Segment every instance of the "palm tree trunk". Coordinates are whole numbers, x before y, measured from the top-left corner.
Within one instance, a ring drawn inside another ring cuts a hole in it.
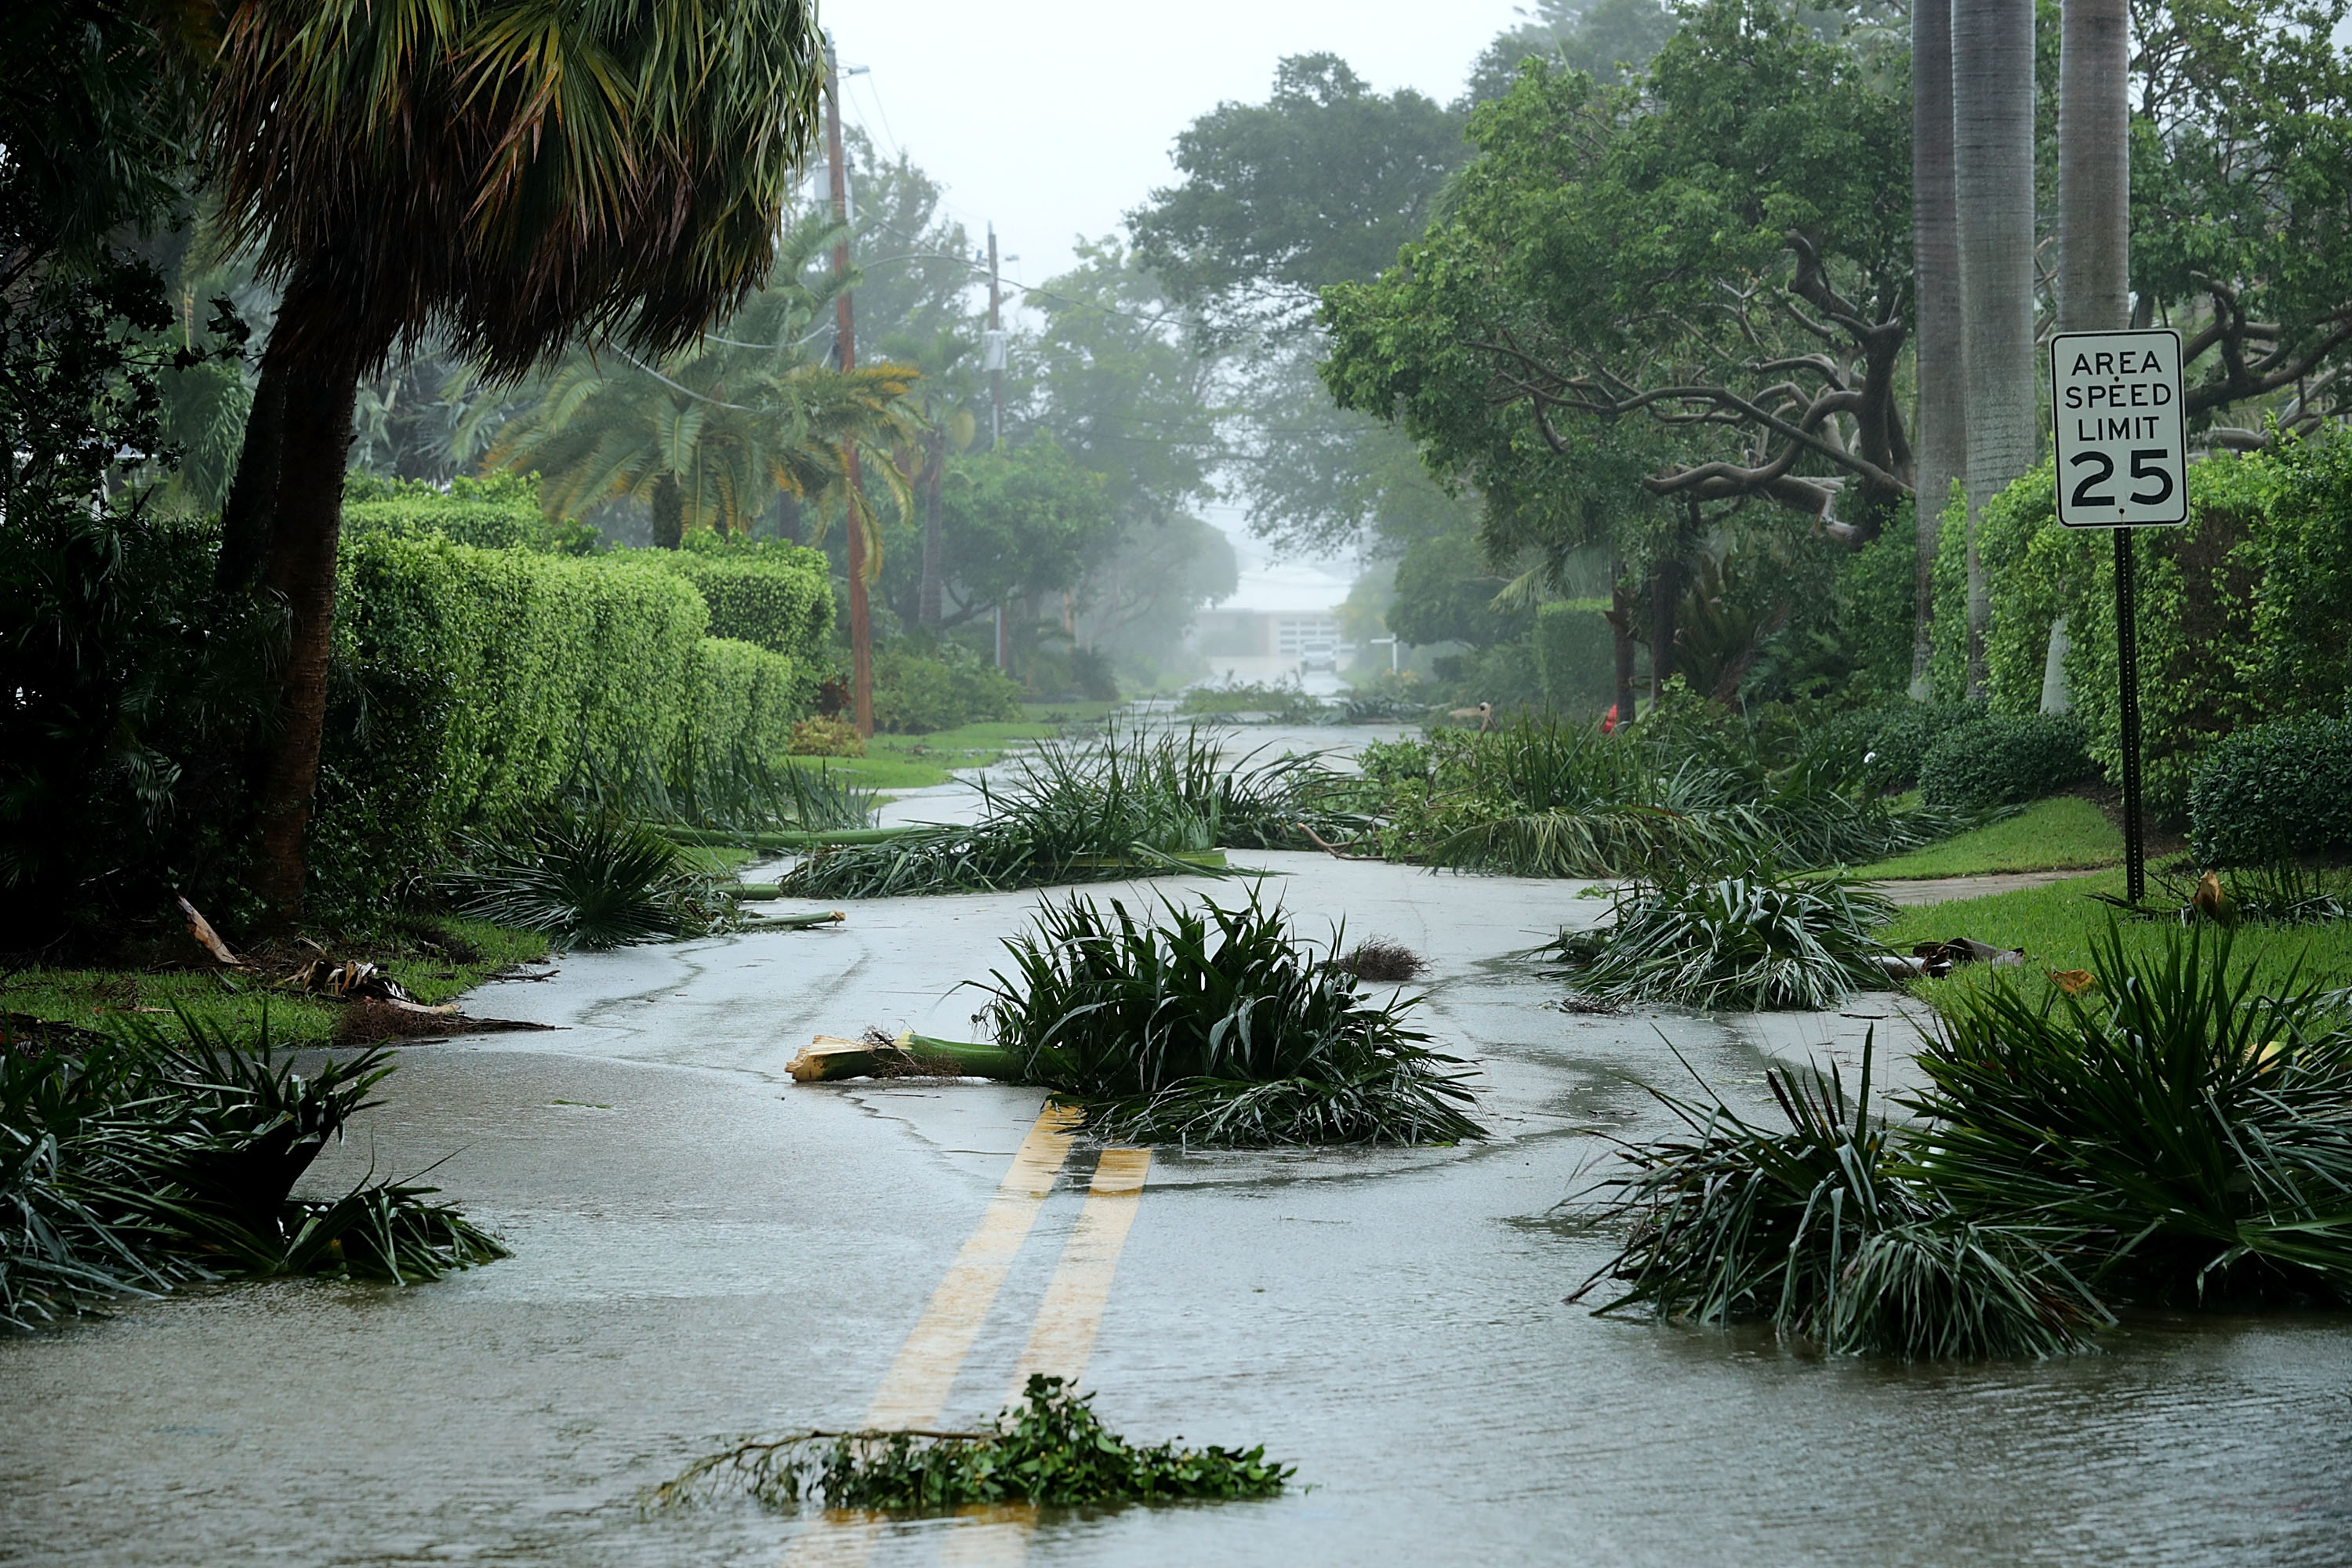
[[[1968,416],[1968,689],[1971,699],[1983,696],[1989,604],[1978,542],[1978,524],[1985,504],[2034,463],[2038,423],[2034,353],[2034,0],[1953,0],[1953,82],[1955,166]]]
[[[2060,116],[2060,262],[2057,325],[2062,331],[2112,331],[2128,327],[2129,41],[2127,0],[2065,0],[2063,20]]]
[[[683,496],[675,476],[666,473],[656,479],[649,500],[652,527],[652,542],[656,547],[675,550],[681,547],[684,529]]]
[[[304,841],[320,757],[335,606],[340,514],[358,378],[356,359],[299,367],[287,374],[272,530],[261,584],[288,607],[289,641],[280,685],[278,731],[265,763],[258,813],[260,835],[257,885],[277,920],[290,923],[301,915],[306,880]]]
[[[1965,471],[1968,445],[1963,323],[1959,296],[1959,256],[1953,139],[1951,0],[1916,0],[1914,11],[1914,284],[1918,442],[1915,507],[1917,532],[1915,580],[1915,648],[1909,696],[1927,701],[1934,632],[1933,569],[1939,544],[1939,524],[1952,485]]]
[[[918,616],[919,625],[936,631],[942,622],[944,552],[940,512],[940,500],[945,454],[945,437],[933,430],[926,438],[926,464],[922,478],[924,486],[925,524]]]

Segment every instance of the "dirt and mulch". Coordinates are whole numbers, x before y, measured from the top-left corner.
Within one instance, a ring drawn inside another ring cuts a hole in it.
[[[269,1016],[272,1035],[287,1044],[357,1046],[552,1026],[473,1016],[446,997],[541,960],[510,933],[430,917],[399,917],[363,937],[322,941],[299,934],[231,944],[197,909],[182,900],[174,922],[126,940],[106,968],[18,967],[0,976],[0,1043],[59,1045],[73,1050],[99,1038],[110,1016],[152,1015],[167,1018],[180,1006]]]

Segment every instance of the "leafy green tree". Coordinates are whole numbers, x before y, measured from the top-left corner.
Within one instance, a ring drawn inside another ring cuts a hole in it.
[[[940,625],[950,629],[1018,598],[1075,591],[1115,547],[1122,531],[1103,475],[1079,466],[1050,436],[1040,435],[1022,444],[959,458],[950,463],[941,498],[945,557],[942,575],[948,605]]]
[[[2339,43],[2348,6],[2341,0],[2172,0],[2161,6],[2137,7],[2129,270],[2140,322],[2166,321],[2182,329],[2187,413],[2200,425],[2227,408],[2278,398],[2274,411],[2289,427],[2308,428],[2349,406],[2343,370],[2352,341],[2352,53]],[[2236,445],[2260,439],[2241,425]]]
[[[1646,446],[1657,460],[1642,485],[1679,506],[1765,500],[1864,539],[1910,487],[1912,458],[1897,388],[1909,307],[1908,104],[1871,86],[1851,52],[1823,42],[1763,0],[1717,0],[1687,15],[1637,94],[1532,63],[1510,94],[1472,118],[1481,155],[1463,172],[1449,216],[1376,283],[1326,289],[1324,319],[1334,339],[1329,384],[1349,406],[1444,425],[1459,419],[1428,402],[1434,384],[1474,396],[1506,445],[1530,434],[1563,462],[1581,462],[1588,447]],[[1661,439],[1614,435],[1626,421],[1652,424]],[[1831,516],[1847,489],[1858,492],[1846,521]]]
[[[1265,104],[1222,103],[1178,136],[1174,156],[1183,182],[1153,192],[1149,205],[1128,216],[1138,258],[1157,274],[1171,295],[1230,331],[1249,322],[1297,327],[1310,318],[1322,286],[1375,276],[1425,224],[1431,201],[1446,175],[1465,159],[1461,116],[1410,89],[1378,95],[1335,54],[1287,57],[1278,63],[1272,94]]]
[[[640,5],[549,8],[518,0],[324,0],[309,6],[221,0],[205,66],[209,98],[202,129],[229,238],[256,251],[263,276],[283,286],[226,517],[220,578],[282,595],[292,616],[279,726],[261,789],[258,883],[282,918],[299,913],[304,889],[303,837],[319,761],[333,614],[338,512],[359,378],[433,335],[495,376],[520,374],[580,336],[614,335],[641,355],[674,352],[758,284],[770,256],[782,201],[810,142],[821,78],[814,16],[802,0],[764,0],[718,8],[659,0]]]

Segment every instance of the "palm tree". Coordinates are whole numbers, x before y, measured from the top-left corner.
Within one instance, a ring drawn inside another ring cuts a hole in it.
[[[219,576],[282,595],[291,620],[278,731],[260,786],[258,889],[282,920],[299,916],[304,886],[303,840],[320,752],[332,620],[341,492],[359,377],[429,338],[505,380],[547,360],[577,337],[609,337],[646,356],[675,351],[755,287],[765,269],[784,198],[811,144],[822,73],[819,37],[807,0],[643,0],[633,5],[551,6],[518,0],[217,0],[176,13],[193,26],[185,40],[210,75],[204,135],[230,242],[249,246],[283,291],[225,515]]]
[[[1915,512],[1917,527],[1915,592],[1916,627],[1910,695],[1916,700],[1927,699],[1934,613],[1933,568],[1939,543],[1939,522],[1953,482],[1964,473],[1967,453],[1967,396],[1954,162],[1951,0],[1916,0],[1913,11],[1914,136],[1912,148],[1915,254],[1916,367],[1919,402]]]
[[[2065,0],[2063,16],[2059,145],[2060,259],[2057,327],[2063,331],[2120,330],[2129,325],[2128,258],[2129,189],[2129,16],[2126,0]]]
[[[799,224],[785,238],[777,269],[782,279],[698,342],[656,363],[643,362],[624,351],[574,352],[554,374],[539,400],[503,426],[484,463],[541,475],[541,499],[551,519],[626,496],[644,500],[652,512],[656,544],[675,548],[689,526],[745,533],[768,500],[780,492],[815,505],[822,520],[831,501],[856,521],[878,563],[879,534],[864,495],[853,495],[847,478],[853,454],[878,464],[902,514],[911,507],[889,456],[920,437],[919,408],[909,394],[919,378],[909,367],[888,362],[844,373],[808,357],[812,325],[840,283],[805,271],[835,230],[822,222]]]
[[[897,470],[923,495],[924,532],[916,618],[919,625],[937,631],[943,620],[945,552],[940,513],[940,488],[949,456],[968,449],[976,437],[980,390],[971,358],[979,345],[968,334],[945,326],[926,340],[905,335],[886,340],[885,350],[893,359],[919,367],[924,378],[915,393],[924,423],[917,447],[901,453]]]
[[[1965,477],[1968,498],[1968,686],[1971,698],[1982,695],[1989,602],[1977,542],[1977,521],[1987,501],[2035,461],[2038,425],[2034,351],[2034,0],[1951,0],[1955,172],[1968,422]]]

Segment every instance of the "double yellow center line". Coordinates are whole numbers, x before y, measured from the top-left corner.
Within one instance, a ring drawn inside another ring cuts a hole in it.
[[[937,1426],[964,1362],[1068,1156],[1080,1114],[1073,1108],[1047,1105],[1026,1134],[1000,1185],[886,1374],[864,1424],[872,1428]],[[1077,1382],[1089,1360],[1121,1252],[1151,1163],[1149,1150],[1114,1147],[1103,1152],[1018,1364],[1008,1397],[1017,1396],[1034,1373]],[[969,1510],[943,1544],[942,1561],[958,1564],[1021,1562],[1035,1511],[1020,1506]],[[828,1513],[824,1524],[793,1538],[783,1557],[787,1568],[861,1568],[879,1539],[882,1520],[845,1512]]]

